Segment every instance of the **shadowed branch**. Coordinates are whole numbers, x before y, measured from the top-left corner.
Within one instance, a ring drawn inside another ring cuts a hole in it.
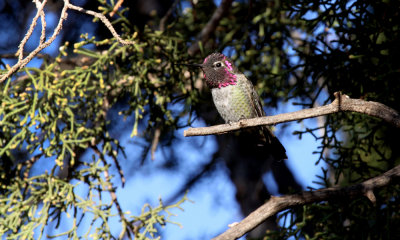
[[[369,200],[375,203],[375,197],[373,193],[373,190],[387,186],[393,182],[400,180],[400,164],[383,174],[358,184],[347,187],[336,187],[326,188],[314,191],[305,191],[298,194],[295,194],[278,197],[273,197],[267,202],[250,214],[240,222],[234,225],[229,229],[227,231],[216,237],[212,240],[228,240],[237,239],[253,229],[268,218],[281,211],[290,207],[302,205],[329,200],[334,199],[346,199],[350,197],[365,195]]]

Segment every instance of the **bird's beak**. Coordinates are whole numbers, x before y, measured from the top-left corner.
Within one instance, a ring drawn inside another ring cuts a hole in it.
[[[203,68],[203,65],[201,64],[190,64],[178,63],[174,65],[180,65],[192,67],[196,67]]]

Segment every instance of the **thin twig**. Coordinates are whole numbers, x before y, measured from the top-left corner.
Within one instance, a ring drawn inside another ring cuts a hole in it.
[[[112,11],[109,15],[111,16],[109,17],[113,17],[118,10],[121,6],[124,0],[118,0],[118,1],[115,5]]]
[[[90,10],[87,10],[69,3],[69,0],[64,0],[64,5],[62,10],[60,16],[58,23],[51,37],[46,41],[44,41],[46,37],[45,34],[46,26],[45,19],[45,15],[43,9],[47,1],[48,0],[43,0],[42,4],[38,0],[34,0],[37,7],[37,12],[25,36],[22,40],[19,46],[17,51],[16,56],[18,56],[18,62],[9,69],[7,73],[0,75],[0,83],[4,82],[8,78],[17,71],[22,68],[34,58],[42,50],[50,45],[60,33],[63,23],[67,17],[67,10],[70,9],[85,13],[86,14],[91,15],[100,19],[110,31],[115,38],[122,44],[127,45],[136,43],[134,41],[126,40],[122,39],[117,33],[109,20],[105,16],[100,13],[95,12]],[[41,16],[42,25],[42,29],[41,33],[40,42],[36,49],[31,52],[24,58],[23,50],[26,43],[32,35],[33,31],[37,24],[37,19]]]
[[[125,222],[125,224],[126,228],[131,231],[127,231],[128,237],[131,238],[130,236],[130,232],[133,232],[133,229],[129,223],[129,221],[125,218],[125,214],[123,212],[121,205],[120,205],[116,195],[115,189],[111,186],[114,186],[112,185],[109,173],[107,169],[103,171],[106,181],[108,184],[107,190],[109,191],[111,199],[111,204],[115,204],[116,207],[121,220],[121,221]],[[92,145],[91,147],[93,150],[99,157],[105,166],[108,164],[105,160],[103,155],[97,147],[96,145]]]
[[[155,158],[155,152],[157,148],[158,145],[161,132],[161,130],[158,126],[155,130],[153,139],[151,147],[151,159],[154,160]]]
[[[400,180],[400,164],[383,174],[358,184],[347,187],[336,187],[326,188],[314,191],[307,191],[297,194],[287,195],[279,197],[271,197],[270,200],[254,211],[240,222],[234,225],[229,229],[227,231],[216,237],[212,240],[231,240],[239,238],[256,227],[268,218],[283,210],[287,209],[294,206],[299,206],[312,203],[336,199],[338,200],[345,199],[356,196],[367,195],[370,200],[374,203],[373,190],[387,186],[393,182]]]
[[[337,92],[335,95],[336,99],[330,104],[324,106],[302,110],[294,112],[281,114],[276,115],[250,119],[244,119],[234,123],[211,126],[212,127],[190,128],[184,131],[184,136],[199,136],[217,134],[222,134],[241,129],[246,128],[265,125],[270,125],[316,117],[330,114],[338,112],[356,112],[383,119],[385,121],[395,126],[400,128],[400,116],[398,112],[391,108],[378,102],[366,101],[359,99],[350,99],[347,95],[343,95]]]
[[[26,43],[28,41],[32,34],[35,27],[36,27],[39,16],[42,16],[44,7],[47,2],[47,0],[43,0],[43,2],[41,3],[36,0],[35,3],[37,8],[37,12],[33,19],[32,18],[32,22],[25,36],[20,43],[18,50],[16,54],[18,57],[18,62],[22,61],[23,59],[23,50]]]
[[[124,176],[124,173],[121,167],[117,158],[115,158],[117,157],[113,155],[111,156],[114,162],[119,174],[121,179],[122,187],[124,187],[126,182],[126,180]]]
[[[47,26],[45,19],[45,13],[43,7],[41,12],[40,11],[41,23],[42,27],[41,34],[39,42],[39,44],[43,44],[46,38],[46,24]],[[35,0],[36,7],[39,8],[40,6],[40,2],[37,0]],[[47,0],[43,0],[42,5],[44,6]]]
[[[74,4],[68,4],[68,8],[81,12],[82,12],[86,14],[91,15],[100,19],[110,31],[113,36],[122,44],[127,45],[135,44],[135,42],[134,41],[126,40],[122,39],[119,35],[115,30],[111,23],[103,14],[89,10],[87,10],[81,7],[73,5]]]
[[[65,21],[67,17],[67,12],[68,8],[69,0],[64,0],[64,4],[59,21],[54,31],[52,36],[45,42],[41,44],[26,57],[25,58],[18,61],[14,66],[10,68],[6,74],[2,75],[0,79],[0,84],[4,81],[19,69],[22,68],[29,62],[42,50],[50,45],[60,33],[62,27],[63,21]],[[32,28],[32,24],[37,25],[33,21],[30,28]],[[21,48],[21,43],[19,49],[21,49],[24,47]],[[27,34],[28,35],[29,33],[29,29]],[[39,13],[36,15],[39,16]],[[16,53],[20,54],[19,52]],[[42,6],[43,8],[43,3]]]

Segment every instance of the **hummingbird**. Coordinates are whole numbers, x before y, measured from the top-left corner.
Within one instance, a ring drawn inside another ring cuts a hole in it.
[[[221,117],[228,123],[236,122],[242,119],[261,117],[266,115],[262,107],[261,101],[250,80],[241,72],[240,72],[231,59],[220,53],[212,53],[205,58],[202,64],[180,64],[183,65],[192,66],[201,68],[203,72],[206,84],[210,88],[214,104]],[[261,144],[269,148],[272,152],[274,156],[280,159],[287,159],[286,152],[284,147],[267,126],[262,126],[257,133],[261,140]]]

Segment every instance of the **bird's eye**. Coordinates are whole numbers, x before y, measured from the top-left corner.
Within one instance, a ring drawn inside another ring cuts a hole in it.
[[[219,62],[214,65],[217,67],[221,67],[223,65]]]

